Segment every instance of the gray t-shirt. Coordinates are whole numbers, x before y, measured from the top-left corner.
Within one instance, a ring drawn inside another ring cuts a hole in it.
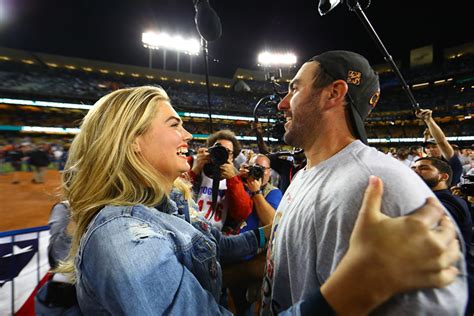
[[[266,271],[263,287],[263,314],[278,313],[312,293],[324,283],[335,269],[347,250],[351,233],[360,208],[370,175],[380,176],[384,183],[384,190],[382,212],[393,217],[404,215],[413,211],[424,203],[427,197],[435,195],[413,171],[398,161],[381,153],[357,140],[353,142],[329,159],[307,170],[301,170],[292,182],[282,199],[275,216],[267,258]],[[395,296],[376,310],[373,314],[386,315],[463,315],[467,299],[466,269],[464,260],[460,260],[459,267],[461,274],[454,283],[444,289],[430,289]],[[398,245],[393,245],[394,252]]]

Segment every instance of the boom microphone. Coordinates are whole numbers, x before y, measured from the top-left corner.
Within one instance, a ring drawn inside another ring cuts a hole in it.
[[[321,16],[325,15],[333,9],[340,3],[345,1],[345,2],[350,10],[352,11],[356,10],[354,8],[359,4],[363,7],[363,8],[367,8],[371,5],[371,0],[366,0],[362,1],[356,0],[319,0],[318,10]],[[365,2],[362,4],[360,4],[362,2]]]
[[[193,0],[194,5],[196,12],[195,21],[198,32],[203,39],[209,42],[215,41],[221,37],[222,33],[222,27],[221,22],[219,17],[215,11],[210,5],[209,0]]]
[[[325,15],[326,14],[336,7],[341,1],[342,0],[321,0],[319,1],[318,10],[321,16]]]

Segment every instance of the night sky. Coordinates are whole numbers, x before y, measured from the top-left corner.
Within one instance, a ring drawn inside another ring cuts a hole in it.
[[[171,33],[198,36],[194,23],[194,8],[191,0],[80,0],[76,1],[60,0],[0,0],[0,46],[74,57],[79,57],[147,67],[148,63],[148,52],[141,44],[141,33],[147,30],[162,29]],[[353,50],[364,55],[374,64],[383,62],[383,58],[356,16],[348,10],[345,4],[341,4],[323,18],[317,13],[317,1],[297,0],[211,0],[212,5],[220,16],[223,27],[223,36],[217,41],[210,44],[211,60],[219,60],[211,63],[211,75],[231,77],[238,67],[256,68],[256,59],[258,52],[266,48],[291,50],[299,56],[298,60],[303,61],[320,52],[333,49]],[[373,0],[371,5],[365,12],[394,58],[408,59],[409,49],[434,43],[436,49],[458,45],[474,40],[472,9],[468,9],[470,1],[412,0]],[[195,60],[194,71],[202,73],[202,55]],[[155,53],[154,66],[161,67],[161,57]],[[184,68],[186,60],[181,62]]]

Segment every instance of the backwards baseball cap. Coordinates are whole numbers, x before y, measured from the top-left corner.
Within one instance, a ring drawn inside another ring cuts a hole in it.
[[[433,138],[429,138],[425,140],[423,144],[424,147],[426,147],[430,145],[437,145],[437,143],[435,139]]]
[[[366,58],[354,52],[338,50],[339,51],[329,51],[313,57],[308,61],[317,61],[322,69],[328,74],[336,80],[340,79],[346,81],[348,85],[348,97],[350,105],[350,115],[352,125],[356,134],[361,141],[367,144],[367,136],[364,125],[364,121],[378,102],[380,95],[380,87],[377,73],[371,67]]]

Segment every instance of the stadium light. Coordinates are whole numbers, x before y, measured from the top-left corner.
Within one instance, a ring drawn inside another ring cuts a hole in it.
[[[295,66],[297,62],[297,56],[291,53],[274,53],[266,51],[258,54],[258,62],[260,66],[267,67],[291,67]]]
[[[166,51],[168,50],[177,51],[177,70],[179,71],[180,52],[190,55],[190,68],[192,73],[192,55],[198,55],[201,49],[200,41],[194,38],[184,38],[180,35],[171,35],[165,32],[143,32],[142,35],[142,43],[144,47],[149,49],[149,68],[151,68],[152,62],[152,50],[156,50],[163,49],[163,63],[165,71],[166,69]]]
[[[144,47],[154,49],[161,49],[172,50],[186,53],[187,54],[198,55],[200,51],[200,43],[197,39],[193,38],[186,39],[179,35],[169,35],[168,33],[144,32],[142,35],[142,42]]]

